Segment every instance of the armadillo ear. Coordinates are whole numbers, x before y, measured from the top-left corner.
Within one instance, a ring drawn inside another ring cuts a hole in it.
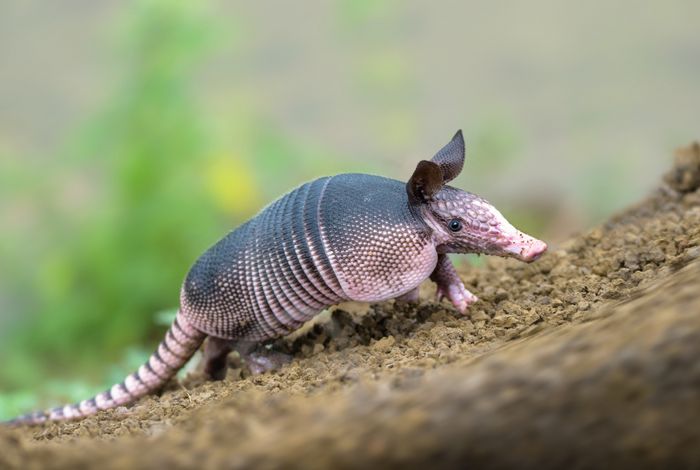
[[[410,202],[414,204],[424,203],[430,200],[434,194],[438,192],[443,185],[443,173],[438,164],[431,161],[422,160],[418,164],[412,176],[408,182],[406,187]]]
[[[441,149],[431,160],[439,166],[443,175],[443,182],[446,183],[452,180],[459,175],[463,167],[465,156],[465,145],[461,129],[459,129],[450,142]]]

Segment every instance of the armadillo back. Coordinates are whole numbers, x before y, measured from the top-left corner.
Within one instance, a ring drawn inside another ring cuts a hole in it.
[[[318,234],[316,219],[319,198],[328,178],[322,178],[303,185],[270,204],[253,219],[231,232],[206,252],[193,266],[184,282],[181,302],[183,310],[196,327],[207,333],[221,338],[263,340],[280,336],[293,331],[325,307],[342,301],[344,297],[337,280],[333,274]]]
[[[420,216],[409,204],[405,184],[399,181],[378,176],[359,174],[344,174],[333,177],[327,185],[319,211],[319,223],[330,258],[330,262],[346,296],[356,301],[378,301],[396,297],[413,289],[429,276],[438,260],[429,229]]]
[[[195,263],[184,283],[182,295],[182,311],[197,328],[213,336],[233,339],[266,340],[290,333],[324,308],[345,300],[379,300],[394,297],[415,287],[430,274],[436,263],[436,253],[430,242],[427,228],[409,207],[403,183],[376,176],[349,174],[319,179],[303,185],[269,205],[250,221],[230,233],[211,248]]]

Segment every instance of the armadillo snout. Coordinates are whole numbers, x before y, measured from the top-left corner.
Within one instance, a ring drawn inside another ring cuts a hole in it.
[[[510,243],[503,249],[510,255],[521,261],[530,263],[539,258],[547,249],[547,243],[520,232],[519,235],[513,238]]]

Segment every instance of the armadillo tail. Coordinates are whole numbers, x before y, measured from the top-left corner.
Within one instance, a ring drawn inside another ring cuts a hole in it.
[[[194,354],[205,339],[206,335],[193,327],[179,311],[164,339],[146,363],[120,383],[90,399],[74,404],[56,408],[43,412],[38,412],[18,417],[7,423],[11,425],[38,424],[50,421],[79,419],[96,413],[101,410],[105,410],[130,404],[142,397],[156,391],[164,386],[186,363]]]

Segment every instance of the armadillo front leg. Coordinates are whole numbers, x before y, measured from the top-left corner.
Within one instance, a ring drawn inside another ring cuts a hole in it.
[[[460,313],[465,314],[469,305],[473,304],[479,299],[466,289],[449,258],[446,254],[439,254],[437,266],[429,278],[437,284],[437,296],[439,302],[443,297],[448,299]]]

